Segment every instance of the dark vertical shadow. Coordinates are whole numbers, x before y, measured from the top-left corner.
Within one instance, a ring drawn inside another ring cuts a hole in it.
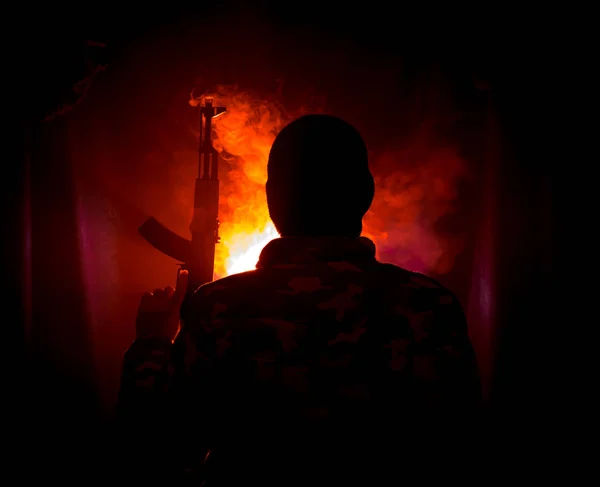
[[[60,475],[77,471],[91,455],[90,445],[94,440],[97,401],[95,396],[92,346],[85,300],[86,292],[82,274],[84,269],[80,251],[75,193],[70,156],[66,143],[64,119],[58,119],[38,126],[32,131],[29,150],[30,158],[31,272],[31,320],[28,339],[30,352],[27,407],[30,426],[36,437],[32,450],[40,449],[38,458],[46,458],[49,464],[45,467]],[[68,459],[69,466],[59,461],[61,457]]]

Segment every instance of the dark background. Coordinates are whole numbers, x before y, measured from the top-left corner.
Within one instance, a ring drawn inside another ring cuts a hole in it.
[[[5,294],[14,374],[10,374],[10,403],[16,406],[14,429],[24,458],[60,475],[79,464],[110,472],[111,424],[121,355],[132,338],[137,300],[142,291],[172,283],[173,263],[135,240],[135,224],[159,210],[171,193],[155,181],[169,181],[159,166],[147,168],[144,153],[170,156],[175,150],[193,150],[194,141],[181,127],[181,117],[195,117],[185,101],[192,87],[234,82],[263,94],[274,91],[277,79],[284,77],[286,106],[292,108],[324,95],[329,111],[355,123],[376,155],[404,144],[413,127],[426,120],[446,120],[450,114],[461,114],[455,122],[443,124],[445,133],[467,163],[469,177],[459,184],[457,210],[442,222],[446,231],[462,235],[465,245],[449,272],[437,277],[456,292],[465,307],[485,382],[490,437],[510,439],[516,452],[532,438],[541,439],[544,412],[553,400],[553,374],[544,346],[555,311],[549,305],[554,295],[556,204],[552,165],[546,157],[549,118],[546,77],[549,38],[525,12],[474,8],[459,12],[394,10],[373,4],[358,10],[321,6],[244,7],[231,3],[207,6],[102,8],[98,6],[41,9],[18,18],[7,61],[14,69],[7,104],[14,109],[16,151],[3,182],[7,213],[4,247],[7,290]],[[81,239],[84,223],[90,235],[106,237],[106,244],[88,251],[101,272],[86,277]],[[104,65],[79,103],[72,86]],[[106,228],[105,202],[120,213],[124,225],[116,231]],[[104,247],[117,254],[116,264],[101,253]],[[73,108],[56,115],[60,104]],[[124,181],[131,185],[131,194],[124,194]],[[143,196],[152,187],[152,198]]]

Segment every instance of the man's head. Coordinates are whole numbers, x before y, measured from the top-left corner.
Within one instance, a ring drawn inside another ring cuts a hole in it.
[[[356,129],[339,118],[326,115],[307,115],[292,122],[281,131],[276,138],[270,152],[268,165],[267,198],[270,215],[281,236],[359,236],[362,230],[362,219],[372,203],[374,192],[374,182],[368,166],[368,155],[364,141]]]

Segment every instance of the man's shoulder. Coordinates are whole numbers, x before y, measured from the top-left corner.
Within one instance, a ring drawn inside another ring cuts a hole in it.
[[[441,292],[445,291],[450,292],[447,288],[434,278],[418,272],[408,270],[402,267],[389,263],[380,263],[379,270],[380,268],[381,278],[386,284],[402,286],[419,289],[420,288],[424,290],[435,290]]]
[[[198,288],[194,295],[196,297],[204,299],[213,297],[214,298],[218,298],[224,295],[235,294],[235,292],[241,288],[246,288],[257,284],[258,270],[252,270],[224,277],[203,285]]]
[[[390,264],[383,264],[382,274],[387,276],[384,280],[382,293],[386,302],[395,310],[404,316],[417,315],[431,318],[431,313],[436,313],[447,316],[455,316],[460,322],[462,313],[462,306],[458,298],[452,291],[435,279],[422,273],[412,271]]]
[[[257,271],[250,271],[236,274],[207,283],[199,287],[189,299],[185,299],[180,311],[182,320],[188,325],[203,317],[204,318],[213,314],[216,307],[223,306],[223,302],[230,304],[238,300],[245,294],[245,290],[254,288],[256,285],[256,275]]]
[[[389,300],[393,301],[398,297],[408,298],[412,302],[419,303],[419,307],[428,308],[436,308],[442,305],[461,306],[457,296],[449,289],[437,280],[427,275],[417,272],[408,270],[393,264],[381,263],[380,285]]]

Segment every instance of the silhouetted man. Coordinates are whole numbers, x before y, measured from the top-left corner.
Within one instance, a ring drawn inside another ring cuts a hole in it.
[[[169,445],[157,446],[153,462],[201,471],[209,485],[379,485],[391,475],[404,480],[410,471],[419,473],[420,464],[437,469],[444,452],[457,452],[467,437],[468,427],[480,404],[479,378],[463,312],[455,295],[430,278],[376,260],[374,243],[361,235],[362,220],[374,197],[374,182],[368,166],[367,149],[358,131],[337,117],[310,114],[291,123],[279,133],[270,151],[266,189],[270,215],[281,236],[263,248],[256,270],[228,277],[200,287],[181,309],[181,329],[174,342],[185,275],[176,292],[170,288],[144,296],[138,318],[139,338],[126,353],[121,397],[123,408],[140,427],[170,435]],[[207,449],[211,452],[206,462],[201,462]]]

